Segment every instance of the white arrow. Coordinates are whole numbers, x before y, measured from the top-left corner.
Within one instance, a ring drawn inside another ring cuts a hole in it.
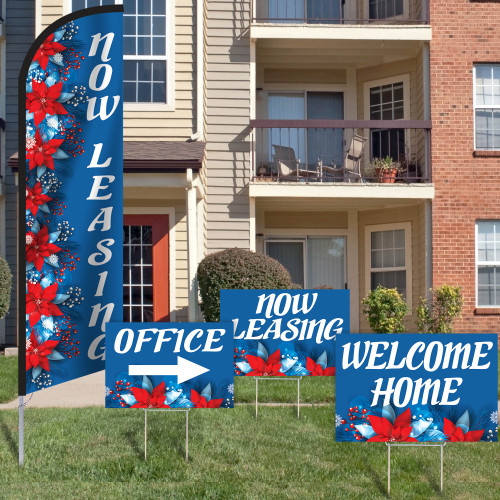
[[[129,375],[154,375],[177,376],[177,383],[180,384],[209,371],[210,370],[200,365],[185,359],[180,356],[177,356],[177,365],[129,365]]]

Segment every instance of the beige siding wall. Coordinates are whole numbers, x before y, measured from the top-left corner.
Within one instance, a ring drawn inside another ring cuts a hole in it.
[[[206,121],[207,131],[206,176],[207,199],[206,232],[208,252],[234,247],[248,248],[250,244],[249,209],[248,191],[246,186],[250,167],[249,117],[250,109],[250,41],[248,36],[249,14],[250,5],[248,1],[235,2],[228,0],[222,0],[217,2],[206,2],[206,75]]]
[[[360,212],[358,221],[359,223],[359,279],[360,299],[367,295],[366,282],[366,276],[367,270],[365,264],[366,249],[365,230],[366,226],[384,224],[393,224],[399,222],[411,222],[411,250],[412,272],[412,298],[413,314],[407,317],[406,323],[407,327],[410,332],[415,332],[415,322],[416,316],[414,312],[420,296],[425,295],[425,208],[424,203],[420,203],[411,207],[402,207],[398,209],[392,209]],[[360,314],[360,331],[365,332],[370,331],[369,325],[362,314]]]
[[[187,252],[187,234],[186,211],[186,203],[185,199],[165,199],[158,190],[148,190],[151,194],[146,198],[138,198],[134,191],[127,189],[125,193],[124,208],[171,207],[175,209],[175,222],[173,226],[175,229],[175,240],[174,244],[175,258],[175,291],[176,295],[175,300],[176,321],[188,321],[188,275]],[[184,193],[179,193],[180,198]],[[170,227],[172,227],[172,221],[170,221]]]
[[[125,104],[124,119],[124,140],[159,140],[186,141],[196,130],[196,0],[175,0],[175,37],[171,40],[175,40],[175,110],[171,111],[150,109],[146,110],[127,110]],[[67,12],[64,8],[70,9],[71,0],[67,0],[64,7],[64,0],[41,0],[41,26],[37,26],[38,33]]]

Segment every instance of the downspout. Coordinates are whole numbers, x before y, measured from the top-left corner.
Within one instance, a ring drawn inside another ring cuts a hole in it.
[[[187,208],[187,238],[188,268],[188,322],[196,322],[198,304],[197,303],[198,297],[197,290],[196,275],[198,262],[197,261],[197,206],[196,208],[197,201],[196,188],[193,183],[193,172],[190,167],[186,172]]]
[[[425,200],[425,235],[426,257],[425,263],[426,267],[425,280],[426,288],[426,292],[433,287],[433,241],[432,200]],[[430,79],[430,45],[427,41],[423,47],[423,76],[424,110],[424,120],[431,120],[431,102]],[[426,172],[427,176],[432,180],[431,156],[431,145],[430,132],[426,132],[425,144]]]
[[[196,132],[190,137],[190,141],[204,140],[204,58],[204,0],[197,0],[196,29],[196,35],[197,39],[196,44],[196,74],[197,72],[196,85],[197,90],[196,97],[197,101],[196,120]]]

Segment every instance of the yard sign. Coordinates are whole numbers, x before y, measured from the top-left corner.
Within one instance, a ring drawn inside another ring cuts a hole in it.
[[[442,442],[446,441],[467,442],[492,442],[498,440],[498,405],[497,398],[498,376],[498,338],[496,334],[440,334],[364,335],[337,336],[336,419],[336,441],[381,442]]]
[[[232,321],[234,325],[234,365],[235,375],[244,376],[330,376],[335,374],[335,338],[338,333],[349,333],[349,290],[220,290],[220,316],[222,321]]]
[[[19,79],[19,202],[22,219],[19,232],[19,289],[27,291],[19,306],[20,333],[26,331],[26,342],[20,342],[19,395],[25,394],[104,369],[104,332],[107,321],[122,319],[122,174],[123,170],[122,47],[123,6],[111,6],[78,11],[57,21],[43,32],[27,53]]]
[[[107,325],[106,340],[106,408],[233,408],[234,399],[233,356],[232,324],[228,323],[111,323]]]

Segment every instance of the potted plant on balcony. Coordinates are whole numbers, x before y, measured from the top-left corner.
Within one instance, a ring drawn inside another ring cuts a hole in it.
[[[370,162],[368,171],[370,176],[374,177],[377,182],[384,183],[394,183],[396,178],[397,173],[401,170],[401,164],[393,160],[392,157],[387,156],[384,158],[375,158]]]

